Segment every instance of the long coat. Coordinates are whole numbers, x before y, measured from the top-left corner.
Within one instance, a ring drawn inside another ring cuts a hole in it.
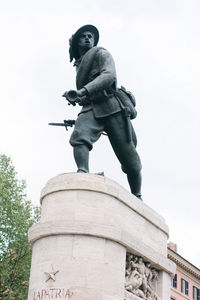
[[[117,99],[112,92],[116,89],[117,81],[116,74],[115,65],[114,61],[110,53],[105,49],[101,47],[94,47],[89,50],[86,53],[83,57],[81,63],[77,67],[77,72],[76,81],[77,89],[80,89],[84,87],[87,91],[91,102],[91,105],[83,107],[82,112],[89,110],[92,107],[95,117],[98,118],[106,117],[120,111],[121,108]]]

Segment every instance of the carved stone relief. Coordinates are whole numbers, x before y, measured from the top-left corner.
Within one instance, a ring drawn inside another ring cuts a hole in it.
[[[154,268],[150,266],[152,265],[148,262],[144,262],[142,257],[139,257],[130,253],[127,253],[126,262],[125,284],[125,290],[130,293],[139,297],[146,300],[160,300],[157,294],[156,293],[156,284],[158,277],[159,271]]]

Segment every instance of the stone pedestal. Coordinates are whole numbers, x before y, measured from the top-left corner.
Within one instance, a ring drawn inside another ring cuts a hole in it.
[[[170,277],[173,273],[175,267],[173,263],[167,259],[167,249],[168,229],[163,218],[150,208],[115,182],[105,177],[91,174],[70,173],[59,175],[48,181],[41,194],[42,213],[40,223],[33,226],[29,231],[29,240],[32,247],[32,259],[28,300],[55,299],[90,300],[116,300],[131,299],[129,294],[124,295],[125,269],[125,263],[127,251],[140,256],[146,261],[159,270],[159,279],[157,285],[157,293],[162,300],[169,300],[170,284]]]

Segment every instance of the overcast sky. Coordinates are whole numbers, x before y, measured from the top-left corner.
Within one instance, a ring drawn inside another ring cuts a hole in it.
[[[94,1],[44,0],[0,0],[0,33],[1,41],[0,70],[1,99],[0,120],[0,152],[10,156],[16,168],[19,178],[26,180],[28,197],[33,203],[38,205],[40,192],[48,180],[60,173],[76,171],[71,147],[68,142],[72,130],[66,131],[62,128],[48,126],[48,122],[61,122],[65,119],[75,119],[79,109],[69,106],[61,96],[64,91],[75,88],[75,70],[68,57],[68,39],[81,25],[94,24],[100,31],[99,45],[110,51],[115,60],[118,77],[118,86],[123,85],[136,96],[138,116],[133,122],[138,138],[138,149],[143,165],[143,201],[164,217],[170,229],[170,240],[178,244],[178,252],[200,269],[200,174],[200,141],[199,137],[200,123],[200,88],[199,84],[200,62],[200,0],[108,0]],[[116,181],[129,190],[126,179],[106,137],[102,136],[100,141],[95,144],[90,161],[90,172],[104,171],[106,176]]]

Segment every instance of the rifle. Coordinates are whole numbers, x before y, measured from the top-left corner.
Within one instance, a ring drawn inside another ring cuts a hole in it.
[[[67,131],[68,131],[68,127],[72,127],[75,123],[75,120],[64,120],[63,122],[65,123],[48,123],[48,125],[57,126],[64,126]]]

